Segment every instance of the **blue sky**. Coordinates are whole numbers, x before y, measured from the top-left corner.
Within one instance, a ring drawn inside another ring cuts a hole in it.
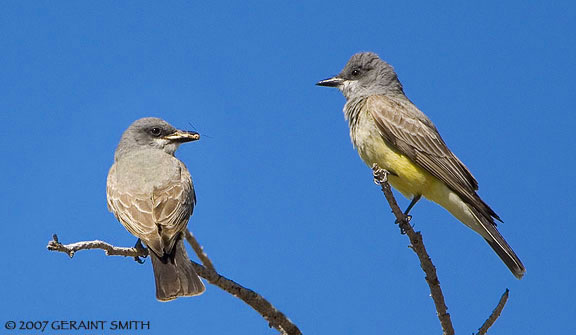
[[[484,241],[436,205],[422,200],[413,211],[415,228],[421,231],[437,269],[457,333],[476,332],[506,288],[511,289],[509,302],[490,334],[553,334],[574,331],[576,263],[574,199],[576,50],[576,3],[568,1],[401,2],[375,1],[360,4],[344,1],[266,3],[258,2],[126,1],[5,1],[0,14],[0,119],[4,125],[1,140],[3,243],[0,326],[9,320],[148,320],[152,326],[146,334],[276,334],[256,312],[239,300],[210,285],[201,297],[157,303],[150,262],[140,265],[127,258],[106,256],[100,251],[81,251],[72,259],[44,248],[54,232],[65,243],[98,238],[120,246],[132,246],[135,240],[106,209],[105,181],[120,134],[132,121],[145,116],[160,116],[179,128],[200,131],[202,140],[182,146],[177,155],[190,167],[199,201],[189,225],[222,274],[260,293],[293,320],[305,334],[441,333],[417,257],[407,247],[407,237],[401,236],[383,196],[350,143],[342,111],[344,98],[337,90],[317,87],[313,84],[339,72],[353,52],[374,51],[394,66],[409,98],[433,120],[451,149],[465,162],[480,183],[480,194],[505,221],[499,228],[527,266],[525,279],[517,281]],[[399,198],[403,208],[409,202]]]

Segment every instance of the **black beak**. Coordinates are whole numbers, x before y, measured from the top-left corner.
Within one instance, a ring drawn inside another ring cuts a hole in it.
[[[189,142],[199,140],[200,136],[201,135],[195,132],[191,131],[189,131],[177,130],[177,131],[164,137],[164,139],[165,139],[180,143]]]
[[[319,86],[333,87],[337,87],[341,86],[344,82],[344,79],[341,78],[337,76],[334,76],[334,77],[323,80],[320,81],[315,84]]]

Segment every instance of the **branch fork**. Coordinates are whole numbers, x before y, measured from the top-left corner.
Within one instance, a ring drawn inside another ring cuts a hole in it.
[[[426,249],[420,232],[415,232],[410,223],[411,216],[403,213],[400,208],[392,192],[388,179],[389,171],[382,169],[375,163],[372,167],[374,180],[381,188],[396,218],[396,222],[400,227],[402,234],[406,234],[409,238],[410,242],[410,247],[417,255],[420,261],[420,265],[425,274],[425,279],[429,287],[436,310],[444,335],[454,335],[454,330],[450,315],[447,311],[445,300],[436,271],[436,269]],[[508,290],[506,290],[498,305],[480,329],[478,335],[483,335],[499,316],[506,302],[508,295]]]
[[[388,179],[390,172],[380,168],[375,163],[372,168],[373,172],[374,182],[380,186],[390,206],[402,233],[408,236],[410,241],[410,247],[417,255],[420,261],[420,265],[425,274],[425,279],[428,285],[444,335],[454,335],[455,332],[446,305],[436,270],[426,249],[420,232],[415,232],[410,223],[412,217],[402,212],[392,192]],[[212,262],[191,232],[186,231],[185,238],[192,247],[203,265],[197,263],[191,260],[193,266],[197,274],[212,284],[237,297],[253,308],[268,322],[269,326],[278,330],[284,335],[302,335],[301,330],[281,312],[259,294],[223,276],[217,272]],[[103,249],[108,256],[121,256],[138,258],[148,256],[148,250],[139,244],[132,248],[117,247],[103,241],[85,241],[68,244],[59,243],[58,235],[54,234],[52,239],[47,246],[48,250],[66,253],[69,257],[73,257],[77,251],[91,249]],[[500,299],[498,304],[489,317],[484,323],[476,335],[484,335],[499,317],[507,301],[509,293],[508,288]]]
[[[203,264],[203,266],[191,260],[193,267],[197,274],[212,284],[240,299],[257,311],[268,323],[270,327],[277,329],[282,335],[300,335],[302,334],[298,327],[268,301],[256,292],[241,285],[223,276],[216,271],[212,262],[204,251],[202,247],[191,233],[187,230],[185,237]],[[66,253],[69,257],[73,257],[77,251],[91,249],[101,249],[105,251],[107,255],[112,256],[116,255],[135,258],[148,256],[148,249],[137,246],[129,248],[123,247],[117,247],[103,241],[85,241],[68,244],[61,244],[58,237],[55,233],[52,240],[47,245],[48,250]]]

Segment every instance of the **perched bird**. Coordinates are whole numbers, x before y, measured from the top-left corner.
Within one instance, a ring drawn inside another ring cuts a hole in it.
[[[364,52],[352,56],[340,74],[317,83],[320,86],[337,87],[346,98],[344,113],[350,128],[350,137],[361,158],[370,166],[376,164],[390,173],[388,179],[391,185],[412,201],[406,211],[406,215],[422,196],[442,206],[460,221],[483,237],[518,279],[522,278],[525,272],[525,267],[497,229],[495,219],[501,221],[499,217],[477,194],[478,183],[466,166],[454,155],[444,142],[432,121],[415,106],[405,95],[401,84],[393,68],[374,53]]]
[[[195,194],[190,174],[184,163],[173,155],[181,143],[199,140],[199,133],[178,130],[161,119],[148,117],[137,120],[124,132],[115,152],[114,161],[107,178],[107,201],[109,209],[128,231],[140,239],[148,248],[154,272],[157,299],[161,301],[169,301],[181,296],[194,296],[203,293],[206,288],[194,270],[183,243],[183,235],[187,229],[187,224],[196,202]]]

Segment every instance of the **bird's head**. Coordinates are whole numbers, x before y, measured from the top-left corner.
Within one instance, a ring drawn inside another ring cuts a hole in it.
[[[179,130],[174,127],[162,119],[151,117],[146,117],[133,122],[123,134],[120,142],[116,151],[116,158],[126,152],[141,148],[153,148],[162,150],[169,154],[173,155],[176,150],[181,143],[189,142],[198,140],[200,136],[197,132]]]
[[[345,97],[349,100],[353,98],[377,94],[398,93],[403,93],[402,87],[392,66],[379,58],[375,53],[369,52],[358,53],[352,56],[342,71],[336,76],[318,82],[316,85],[331,87],[336,87],[341,90]]]

